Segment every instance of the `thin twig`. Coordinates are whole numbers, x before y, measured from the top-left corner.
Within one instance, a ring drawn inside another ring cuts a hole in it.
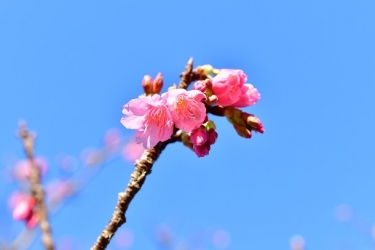
[[[42,233],[42,242],[46,250],[54,250],[54,245],[51,232],[51,228],[48,219],[48,213],[46,207],[44,203],[44,191],[41,184],[40,170],[36,163],[34,156],[34,136],[30,134],[25,123],[20,124],[19,135],[23,142],[24,150],[29,161],[31,166],[30,182],[31,184],[31,193],[34,198],[36,202],[39,223]]]
[[[180,76],[180,80],[178,88],[187,89],[189,85],[190,85],[193,80],[193,58],[191,57],[188,61],[186,66],[184,72],[182,72]]]
[[[132,174],[129,182],[127,187],[125,191],[118,194],[118,201],[111,219],[96,241],[90,250],[100,250],[105,249],[108,245],[111,239],[115,233],[126,221],[125,213],[130,203],[137,193],[141,188],[145,180],[147,175],[151,173],[151,170],[153,165],[167,145],[174,142],[182,140],[180,136],[177,135],[164,142],[159,142],[154,148],[144,151],[142,155],[139,159],[135,161],[135,168]]]

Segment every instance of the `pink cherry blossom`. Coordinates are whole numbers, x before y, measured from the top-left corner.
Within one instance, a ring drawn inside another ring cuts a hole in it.
[[[212,79],[212,86],[213,94],[218,97],[217,105],[226,106],[230,106],[240,100],[242,93],[242,88],[246,81],[247,77],[245,73],[241,70],[225,69],[221,69],[217,75]]]
[[[136,143],[143,143],[144,148],[152,148],[159,142],[168,140],[171,136],[173,132],[173,122],[169,110],[165,104],[163,99],[157,94],[150,96],[141,96],[128,102],[123,108],[123,113],[125,116],[121,119],[121,123],[128,129],[137,129],[136,134]]]
[[[242,92],[240,96],[239,100],[231,105],[229,106],[236,107],[245,107],[253,105],[258,102],[259,98],[260,100],[260,95],[257,89],[251,84],[244,84],[241,89]]]
[[[204,104],[201,100],[205,99],[205,95],[201,91],[197,90],[193,90],[187,91],[184,89],[173,89],[163,94],[162,97],[166,102],[171,114],[174,123],[176,127],[185,131],[186,132],[190,132],[194,129],[198,127],[202,124],[206,117],[206,109]]]

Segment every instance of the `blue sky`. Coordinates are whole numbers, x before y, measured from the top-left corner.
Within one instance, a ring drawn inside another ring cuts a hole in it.
[[[204,232],[208,239],[204,249],[217,249],[210,242],[210,233],[219,229],[227,230],[231,238],[229,249],[288,249],[290,237],[297,234],[304,236],[308,249],[374,249],[371,227],[375,221],[374,185],[375,169],[374,147],[375,143],[375,101],[373,97],[375,90],[375,3],[369,0],[357,1],[243,1],[62,1],[5,1],[0,2],[0,142],[1,170],[6,168],[9,155],[23,156],[20,144],[15,135],[18,121],[23,118],[38,134],[37,153],[46,157],[50,163],[49,179],[57,176],[53,166],[56,155],[63,153],[78,157],[83,149],[100,145],[103,134],[110,128],[120,128],[124,136],[129,136],[134,132],[125,130],[119,123],[122,105],[141,93],[141,78],[146,74],[163,73],[166,86],[175,83],[188,58],[194,56],[196,65],[209,63],[218,68],[241,68],[247,73],[249,81],[257,87],[262,96],[258,104],[245,110],[258,116],[265,126],[265,135],[255,134],[251,140],[240,139],[225,119],[215,119],[220,137],[208,157],[200,159],[181,145],[171,145],[163,154],[127,213],[128,222],[123,228],[134,233],[134,244],[131,249],[157,249],[152,234],[153,227],[162,224],[168,224],[179,241],[186,240],[196,232]],[[125,188],[133,165],[117,159],[106,166],[77,197],[71,200],[51,221],[56,239],[73,238],[77,249],[88,249],[101,231],[112,213],[119,192]],[[6,199],[15,186],[3,181],[0,185],[0,226],[9,228],[5,238],[12,239],[22,227],[21,223],[11,221]],[[334,215],[335,208],[341,204],[348,204],[356,215],[351,223],[339,223]],[[31,249],[41,249],[37,240]],[[108,249],[117,249],[114,244]]]

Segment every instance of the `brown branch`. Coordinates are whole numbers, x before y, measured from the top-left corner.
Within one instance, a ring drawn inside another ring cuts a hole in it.
[[[34,156],[34,136],[30,134],[25,124],[20,124],[19,135],[23,143],[25,153],[30,163],[31,167],[30,181],[31,185],[31,193],[35,200],[37,208],[39,223],[42,233],[42,242],[46,250],[54,250],[54,245],[52,237],[50,225],[48,219],[48,213],[46,207],[44,203],[44,193],[43,188],[41,184],[40,170],[36,163]]]
[[[224,116],[225,110],[225,108],[221,106],[206,106],[207,112],[208,113],[218,116]]]
[[[112,217],[107,225],[97,239],[97,240],[90,250],[99,250],[106,249],[111,239],[114,235],[117,230],[126,222],[125,214],[127,210],[130,203],[141,188],[145,180],[147,175],[151,173],[151,170],[153,165],[167,145],[181,140],[181,133],[176,131],[176,134],[170,139],[164,142],[159,142],[154,148],[144,151],[142,155],[139,159],[135,161],[135,168],[132,174],[129,182],[127,187],[124,192],[118,193],[118,201],[114,211]]]
[[[182,72],[180,76],[180,80],[178,88],[187,89],[193,80],[193,58],[191,57],[188,61],[186,66],[184,72]]]

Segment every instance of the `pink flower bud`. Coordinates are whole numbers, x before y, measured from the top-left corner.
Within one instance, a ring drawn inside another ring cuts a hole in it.
[[[26,227],[30,229],[34,228],[38,223],[39,219],[38,214],[36,213],[32,213],[32,215],[28,218],[26,220]]]
[[[163,77],[161,72],[159,72],[155,78],[153,82],[152,94],[159,94],[163,86]]]
[[[153,84],[153,80],[150,75],[145,75],[142,80],[142,86],[144,90],[144,92],[147,96],[148,95],[152,94]]]
[[[35,200],[31,197],[26,196],[22,198],[24,199],[19,200],[18,204],[15,207],[13,211],[13,218],[16,220],[25,220],[30,217],[33,212],[33,209],[35,205]]]
[[[208,138],[207,142],[211,145],[213,145],[216,141],[218,137],[218,135],[216,131],[214,131],[216,130],[212,128],[208,130]]]
[[[194,90],[198,90],[205,94],[208,99],[212,94],[212,83],[211,79],[206,79],[204,80],[196,81],[193,87]]]
[[[210,149],[210,145],[209,144],[205,144],[201,146],[195,145],[193,145],[193,150],[196,154],[199,157],[203,157],[209,154]]]
[[[191,133],[190,140],[193,145],[201,146],[206,143],[206,142],[208,138],[208,133],[205,127],[203,126],[201,126],[196,129],[194,129]]]

